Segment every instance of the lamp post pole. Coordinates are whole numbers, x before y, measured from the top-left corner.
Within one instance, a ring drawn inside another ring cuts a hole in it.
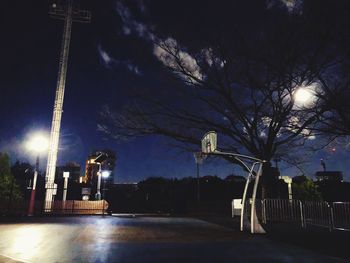
[[[36,159],[35,171],[34,172],[33,183],[31,193],[29,206],[28,211],[28,216],[33,216],[34,212],[35,201],[36,187],[38,173],[39,167],[39,154]]]
[[[66,200],[67,194],[68,184],[69,172],[63,172],[64,181],[63,194],[62,201],[65,202]]]
[[[102,172],[101,171],[101,175],[103,179],[103,216],[105,213],[105,195],[106,185],[106,181],[109,176],[111,173],[110,171],[106,171],[106,170]]]
[[[34,213],[35,200],[36,188],[37,181],[39,169],[39,158],[40,154],[46,151],[48,147],[48,140],[46,137],[45,133],[41,132],[35,132],[37,133],[31,135],[28,141],[25,142],[25,145],[28,150],[35,153],[36,155],[36,161],[31,192],[29,204],[28,209],[28,216],[32,216]]]
[[[105,192],[106,188],[105,190],[106,184],[106,178],[104,178],[103,181],[103,194],[102,199],[105,200]]]
[[[100,192],[101,184],[101,178],[102,174],[101,163],[98,163],[99,167],[98,174],[97,172],[98,177],[97,186],[97,191],[95,196],[96,200],[101,200],[101,190]]]
[[[199,204],[200,200],[200,185],[199,170],[199,163],[197,162],[196,164],[197,168],[196,166],[197,170],[197,201]]]

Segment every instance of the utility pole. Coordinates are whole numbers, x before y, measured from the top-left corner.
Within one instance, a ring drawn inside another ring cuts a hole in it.
[[[196,165],[197,185],[196,193],[197,195],[197,204],[201,203],[200,202],[200,183],[199,166],[202,164],[205,157],[206,156],[201,153],[203,152],[194,152],[194,156]]]
[[[52,3],[49,10],[49,14],[52,18],[62,20],[64,21],[63,37],[61,46],[58,75],[57,85],[54,105],[49,148],[48,155],[48,159],[46,171],[46,182],[45,186],[46,190],[45,203],[45,210],[51,211],[51,201],[53,201],[54,191],[54,185],[59,139],[61,120],[63,109],[63,105],[66,77],[70,43],[72,26],[72,22],[90,23],[91,19],[91,13],[86,10],[81,10],[77,7],[73,6],[73,0],[66,0],[64,1],[59,1]]]

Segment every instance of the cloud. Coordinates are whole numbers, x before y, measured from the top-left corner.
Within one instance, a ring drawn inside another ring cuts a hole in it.
[[[113,60],[107,52],[102,49],[100,45],[98,45],[98,51],[100,56],[104,63],[107,68],[112,61]]]
[[[197,63],[195,59],[185,51],[181,49],[175,39],[169,37],[165,40],[161,40],[158,45],[154,45],[153,54],[166,66],[172,68],[179,71],[184,70],[196,78],[202,81],[203,76],[200,71],[200,68]],[[192,80],[184,74],[180,74],[181,77],[187,80]],[[179,58],[178,62],[173,54],[176,54],[177,58]]]
[[[130,72],[141,77],[142,73],[138,66],[135,65],[129,61],[117,60],[110,56],[101,46],[102,45],[98,45],[98,51],[100,56],[103,63],[106,68],[110,68],[113,66],[118,67],[122,67],[126,69]]]
[[[124,5],[120,2],[117,2],[116,7],[116,9],[118,13],[122,20],[123,24],[122,29],[124,34],[127,35],[134,33],[139,37],[144,38],[149,40],[153,40],[155,36],[151,32],[150,27],[145,24],[139,22],[135,20],[131,14],[129,9]],[[145,12],[146,8],[141,0],[142,4],[138,5],[140,7],[141,11],[141,12]]]
[[[141,74],[142,76],[142,73],[137,66],[134,65],[128,62],[123,62],[125,63],[128,70],[133,73],[140,76]]]
[[[187,52],[183,49],[179,48],[177,41],[173,38],[169,37],[164,40],[158,37],[150,31],[151,27],[145,24],[139,22],[135,20],[131,14],[129,9],[124,5],[120,2],[118,2],[116,8],[117,11],[121,18],[123,22],[122,30],[125,35],[135,34],[137,36],[147,41],[152,42],[153,48],[153,53],[157,58],[161,62],[166,66],[174,69],[180,71],[182,67],[188,73],[200,80],[202,80],[203,76],[197,63],[195,59]],[[188,81],[192,82],[195,81],[184,74],[178,73],[182,78]],[[137,67],[128,66],[129,70],[134,72],[137,75],[139,71]],[[172,54],[176,53],[181,62],[181,65],[178,64],[175,58]]]
[[[296,13],[301,14],[302,12],[302,10],[303,0],[267,0],[266,4],[268,9],[270,9],[276,6],[278,7],[282,7],[286,8],[289,13]]]

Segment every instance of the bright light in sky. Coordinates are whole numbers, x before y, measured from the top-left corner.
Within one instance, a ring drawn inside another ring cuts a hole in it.
[[[31,151],[33,151],[37,153],[41,153],[45,152],[48,148],[49,144],[49,140],[47,135],[42,132],[38,132],[30,135],[28,140],[26,143],[26,148]]]
[[[311,86],[302,86],[297,89],[294,94],[295,104],[296,106],[300,107],[304,107],[309,106],[314,102],[316,98],[315,93],[315,86],[313,85],[309,85]]]

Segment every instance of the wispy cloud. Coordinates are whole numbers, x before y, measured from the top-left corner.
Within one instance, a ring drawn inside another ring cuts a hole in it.
[[[118,13],[122,20],[123,24],[122,29],[124,34],[127,35],[133,34],[133,33],[142,38],[145,38],[149,40],[153,40],[155,36],[154,35],[151,31],[149,26],[143,23],[136,21],[131,14],[129,9],[124,5],[120,2],[117,2],[116,7],[116,9]],[[146,9],[143,3],[143,1],[141,1],[143,6],[141,12],[145,12]]]
[[[102,49],[100,45],[98,45],[98,51],[101,58],[105,66],[108,67],[109,65],[112,61],[113,60],[110,56],[106,51]]]
[[[124,68],[130,72],[141,77],[142,73],[138,66],[134,65],[132,62],[128,61],[118,60],[114,58],[99,45],[98,46],[98,51],[103,64],[106,68],[116,67],[120,67]]]
[[[166,66],[174,69],[178,69],[179,71],[184,70],[189,73],[196,78],[202,80],[203,76],[200,71],[200,68],[197,63],[195,59],[188,53],[180,48],[176,40],[170,37],[165,40],[160,40],[158,44],[154,46],[153,52],[156,57]],[[180,60],[181,66],[177,60],[172,54],[177,54],[177,56]],[[188,80],[188,77],[182,74],[181,77]]]
[[[181,49],[179,44],[174,38],[170,37],[163,39],[156,36],[152,31],[150,26],[139,22],[135,20],[130,11],[127,7],[120,2],[117,2],[117,11],[121,18],[123,22],[123,26],[122,28],[125,35],[133,34],[147,41],[152,42],[153,46],[153,53],[160,62],[167,67],[171,67],[175,69],[180,69],[180,65],[177,64],[176,58],[170,54],[178,54],[182,64],[181,67],[194,76],[198,79],[204,79],[201,73],[198,65],[195,59],[187,52],[183,49]],[[184,79],[188,80],[188,77],[183,74],[178,74]]]

